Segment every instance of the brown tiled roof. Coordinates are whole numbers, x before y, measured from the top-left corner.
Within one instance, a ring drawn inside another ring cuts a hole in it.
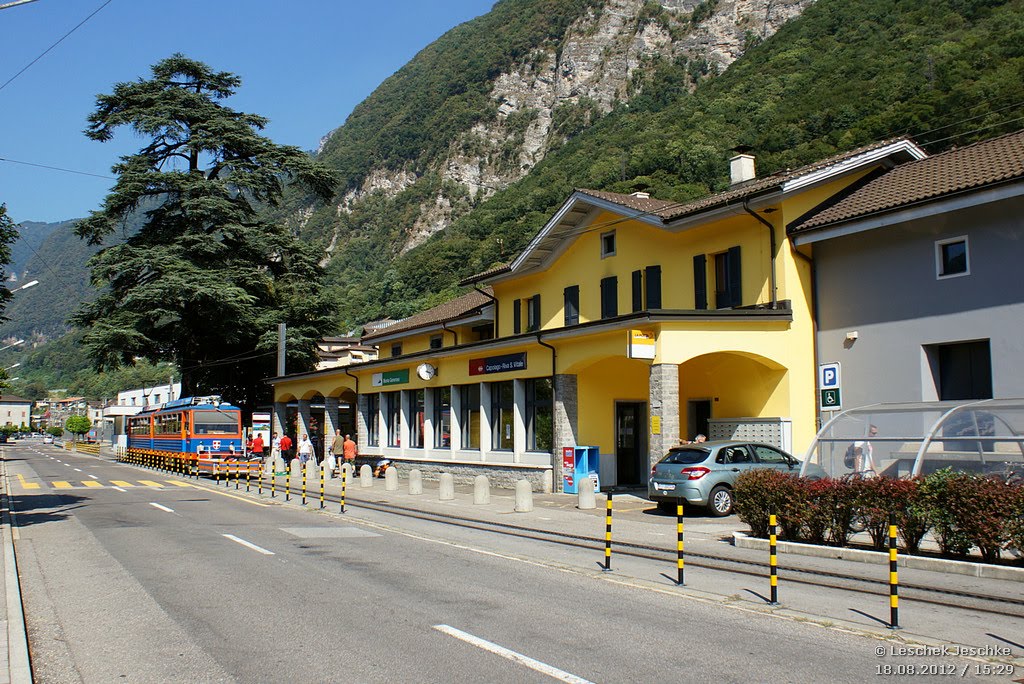
[[[16,395],[10,394],[0,394],[0,403],[7,403],[12,404],[21,403],[30,404],[34,401]]]
[[[756,178],[726,191],[688,202],[673,202],[651,199],[641,199],[631,195],[587,190],[579,190],[579,192],[611,201],[636,210],[648,212],[667,222],[692,214],[733,203],[776,188],[790,181],[835,165],[858,156],[908,139],[904,137],[885,140],[831,156],[825,159],[794,169],[786,169],[767,176]]]
[[[490,302],[490,298],[475,290],[464,295],[399,321],[370,335],[365,335],[362,341],[368,341],[380,337],[389,336],[397,332],[401,332],[458,319],[471,313]],[[483,288],[489,295],[492,291],[491,287]]]
[[[464,286],[484,280],[488,277],[508,271],[510,268],[510,264],[506,263],[507,264],[500,264],[480,273],[474,275],[460,281],[459,285]]]
[[[1024,130],[900,165],[856,190],[848,196],[790,229],[791,234],[881,212],[892,210],[958,193],[1024,177]]]

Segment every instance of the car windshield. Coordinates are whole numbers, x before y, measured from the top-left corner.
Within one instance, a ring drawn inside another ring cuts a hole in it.
[[[709,453],[707,450],[695,448],[683,448],[679,449],[672,449],[660,462],[664,464],[694,464],[702,462],[707,459]]]

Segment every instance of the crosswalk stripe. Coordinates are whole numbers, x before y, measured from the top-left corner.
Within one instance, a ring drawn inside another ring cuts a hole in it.
[[[181,487],[193,487],[193,485],[189,483],[172,480],[168,480],[167,483],[170,484]]]
[[[52,484],[54,488],[63,489],[72,488],[72,486],[69,482],[65,481],[54,481]]]
[[[87,480],[82,483],[87,487],[97,488],[104,487],[103,483],[95,480]]]
[[[127,481],[112,480],[111,483],[117,486],[128,488],[136,486],[131,483],[125,482]]]
[[[140,483],[149,487],[160,488],[164,487],[160,483],[148,480],[139,480]]]

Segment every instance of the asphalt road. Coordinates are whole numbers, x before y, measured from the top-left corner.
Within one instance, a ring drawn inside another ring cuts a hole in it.
[[[954,658],[880,659],[875,653],[881,642],[854,634],[724,606],[600,572],[598,568],[551,559],[530,560],[528,540],[505,552],[465,531],[452,538],[436,527],[368,516],[360,520],[235,496],[234,491],[36,444],[8,449],[8,474],[21,482],[12,499],[19,539],[16,543],[34,670],[37,682],[240,682],[324,681],[357,682],[733,681],[860,682],[872,678],[905,679],[889,666],[924,665],[952,668],[959,680],[975,678],[972,662]]]

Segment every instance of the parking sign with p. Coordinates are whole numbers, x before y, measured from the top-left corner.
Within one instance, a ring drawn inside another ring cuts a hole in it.
[[[838,362],[819,364],[819,380],[820,402],[822,410],[833,411],[841,409],[841,368]]]

